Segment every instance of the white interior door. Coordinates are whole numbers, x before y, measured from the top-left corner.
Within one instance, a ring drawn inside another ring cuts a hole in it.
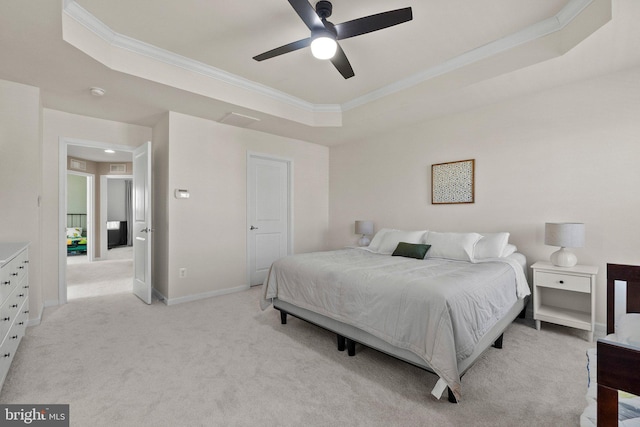
[[[291,253],[290,234],[290,208],[291,204],[290,197],[291,161],[277,159],[254,154],[250,154],[248,158],[248,216],[248,260],[249,280],[251,286],[262,284],[265,279],[271,265],[274,261]]]
[[[133,234],[134,267],[133,293],[146,303],[151,304],[152,298],[151,253],[152,245],[151,196],[151,143],[147,142],[136,149],[133,156]]]

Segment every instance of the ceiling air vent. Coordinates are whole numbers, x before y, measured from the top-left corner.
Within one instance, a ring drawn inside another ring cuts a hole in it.
[[[86,171],[86,161],[74,159],[71,159],[70,162],[70,168],[79,170]]]
[[[110,164],[110,173],[126,173],[126,164]]]
[[[226,124],[245,128],[261,120],[259,119],[237,113],[233,112],[230,112],[223,117],[219,122]]]

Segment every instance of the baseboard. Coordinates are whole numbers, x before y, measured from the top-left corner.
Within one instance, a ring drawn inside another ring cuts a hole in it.
[[[212,297],[220,296],[232,293],[244,291],[248,290],[250,287],[246,285],[236,287],[219,290],[198,294],[190,295],[182,297],[169,299],[163,296],[158,292],[157,294],[163,298],[157,298],[162,300],[168,306],[182,303],[189,302]]]
[[[36,326],[40,324],[42,319],[42,316],[44,311],[45,305],[40,305],[37,316],[34,318],[29,318],[27,322],[27,327]]]

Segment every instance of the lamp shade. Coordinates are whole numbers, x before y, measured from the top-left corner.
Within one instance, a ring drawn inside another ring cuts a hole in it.
[[[359,220],[355,222],[355,233],[362,235],[358,242],[359,246],[368,246],[370,243],[370,239],[366,236],[373,234],[373,221],[368,221]]]
[[[355,221],[355,234],[368,235],[372,235],[373,233],[373,222],[371,221],[357,220],[359,221]]]
[[[574,248],[583,247],[585,240],[585,225],[582,223],[545,223],[545,245]]]

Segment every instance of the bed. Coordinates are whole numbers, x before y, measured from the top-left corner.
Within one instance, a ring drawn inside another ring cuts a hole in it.
[[[85,254],[87,250],[87,237],[86,233],[87,227],[87,213],[67,213],[66,243],[67,249],[67,255],[72,255]]]
[[[459,402],[462,396],[460,378],[490,346],[502,347],[502,333],[517,316],[523,316],[530,291],[525,274],[526,260],[508,241],[509,233],[443,233],[431,231],[410,231],[383,229],[378,232],[367,248],[353,248],[285,257],[273,263],[264,285],[264,292],[261,306],[263,310],[272,304],[280,313],[283,325],[289,314],[336,333],[338,350],[348,349],[349,355],[354,355],[356,342],[373,348],[432,372],[440,377],[432,392],[438,399],[447,389],[450,401]]]
[[[84,235],[82,228],[76,227],[67,227],[66,232],[67,251],[67,255],[73,255],[82,254],[86,253],[87,249],[87,239]]]
[[[607,336],[597,341],[597,347],[587,352],[588,387],[587,396],[588,405],[581,416],[580,423],[582,427],[609,426],[640,426],[640,372],[640,266],[635,266],[616,264],[607,264]]]

